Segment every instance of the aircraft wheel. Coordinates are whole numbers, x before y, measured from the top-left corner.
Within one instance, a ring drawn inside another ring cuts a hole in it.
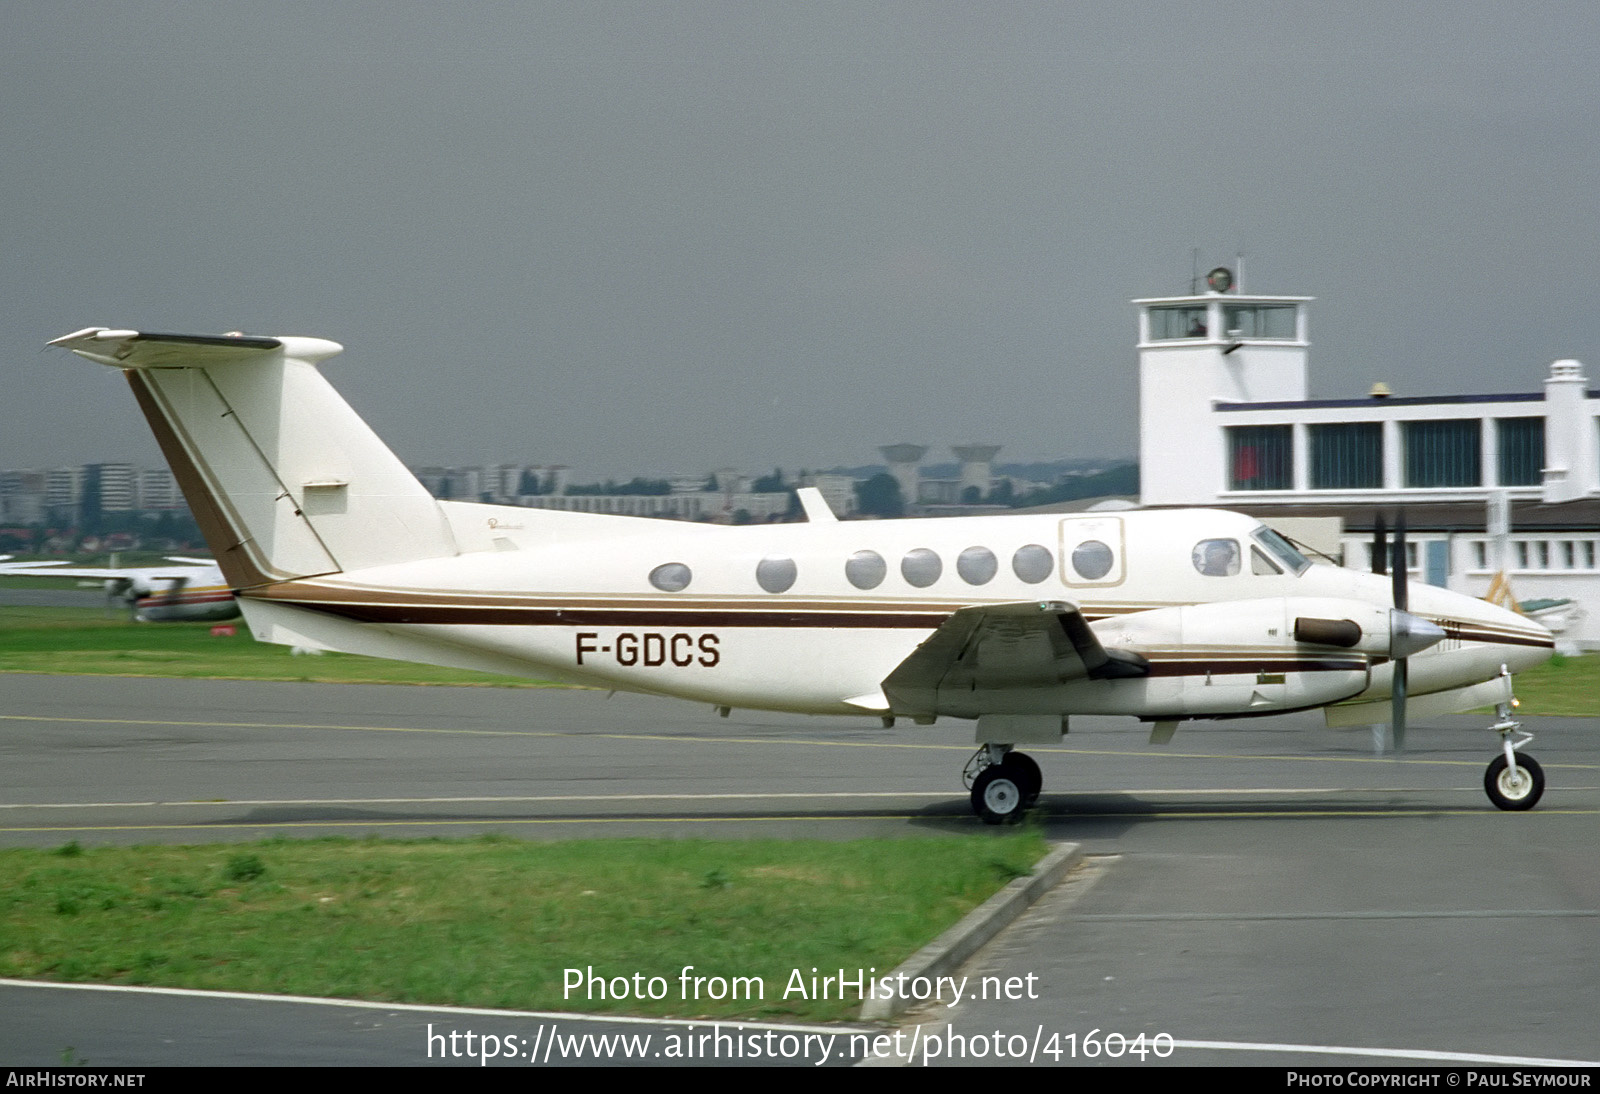
[[[1504,755],[1497,756],[1487,767],[1484,782],[1486,793],[1495,806],[1503,810],[1518,811],[1531,809],[1540,799],[1545,787],[1545,779],[1540,765],[1530,756],[1517,754],[1517,764],[1514,769],[1509,766]]]
[[[971,800],[974,811],[987,825],[1016,824],[1021,819],[1025,806],[1024,792],[1014,772],[1003,764],[986,767],[975,779],[971,793]]]
[[[1013,751],[1007,754],[1000,765],[1017,784],[1023,795],[1024,806],[1030,806],[1037,801],[1042,788],[1043,779],[1041,770],[1035,760],[1029,755]]]

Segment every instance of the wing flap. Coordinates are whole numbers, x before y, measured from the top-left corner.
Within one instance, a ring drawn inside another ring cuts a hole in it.
[[[975,606],[956,611],[884,680],[883,691],[897,713],[941,714],[940,692],[963,692],[963,707],[971,706],[971,692],[1050,688],[1072,680],[1145,675],[1148,667],[1140,655],[1104,648],[1076,605],[1058,601]]]

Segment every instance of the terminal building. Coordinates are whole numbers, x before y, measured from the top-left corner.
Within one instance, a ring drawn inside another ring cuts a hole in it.
[[[1342,520],[1341,544],[1347,566],[1368,567],[1373,524],[1402,510],[1407,524],[1411,572],[1420,580],[1485,597],[1500,573],[1515,599],[1553,629],[1566,647],[1600,648],[1600,391],[1591,390],[1579,361],[1556,360],[1536,390],[1474,395],[1392,395],[1381,383],[1361,398],[1309,399],[1309,297],[1250,295],[1236,290],[1229,270],[1217,269],[1203,294],[1138,300],[1142,503],[1153,506],[1205,505],[1245,511],[1266,518],[1326,517]]]

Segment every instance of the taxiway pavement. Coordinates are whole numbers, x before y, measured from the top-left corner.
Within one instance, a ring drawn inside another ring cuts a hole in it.
[[[1367,730],[1325,730],[1315,714],[1183,727],[1168,747],[1152,747],[1132,720],[1077,718],[1060,746],[1032,749],[1046,775],[1038,816],[1051,836],[1081,843],[1092,865],[974,959],[972,976],[1035,977],[1036,995],[927,1007],[907,1020],[926,1035],[945,1027],[1011,1048],[1056,1044],[1061,1063],[1107,1063],[1063,1054],[1067,1036],[1168,1034],[1179,1044],[1173,1062],[1331,1065],[1448,1062],[1451,1057],[1600,1060],[1600,743],[1596,719],[1530,719],[1550,790],[1530,814],[1495,811],[1481,789],[1494,741],[1482,716],[1441,717],[1413,727],[1405,758],[1373,757]],[[531,839],[624,835],[853,837],[985,830],[971,815],[958,775],[973,746],[964,724],[882,729],[873,720],[714,712],[682,702],[572,690],[383,687],[0,675],[0,843],[27,848],[79,843],[240,840],[279,835],[465,835],[491,830]],[[95,1064],[118,1062],[113,1030],[71,1025],[72,1014],[160,1014],[123,998],[116,1006],[58,1005],[67,1025],[0,1036],[0,1061],[53,1063],[67,1044]],[[168,1040],[168,1063],[230,1062],[227,1031]],[[317,1035],[287,1034],[287,1059],[339,1064],[337,1020]],[[38,989],[0,987],[0,1009],[32,1008]]]

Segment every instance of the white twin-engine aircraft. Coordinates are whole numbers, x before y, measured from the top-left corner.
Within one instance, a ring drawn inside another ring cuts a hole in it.
[[[1040,768],[1014,745],[1059,742],[1070,714],[1129,715],[1154,723],[1152,741],[1165,742],[1181,719],[1251,716],[1327,706],[1332,724],[1394,723],[1399,745],[1405,717],[1497,705],[1500,746],[1484,782],[1501,809],[1531,808],[1544,784],[1512,717],[1511,674],[1548,659],[1553,638],[1539,625],[1480,600],[1428,586],[1314,563],[1257,520],[1225,511],[1185,510],[838,523],[816,490],[800,491],[808,523],[731,527],[435,500],[324,379],[315,366],[343,348],[319,338],[179,335],[90,328],[51,343],[124,371],[258,640],[669,695],[729,708],[907,718],[926,725],[941,716],[975,720],[978,751],[967,767],[974,810],[990,824],[1016,820],[1041,790]]]
[[[220,568],[208,559],[170,556],[167,565],[147,567],[111,568],[79,567],[63,561],[34,561],[0,565],[0,576],[18,576],[92,579],[102,582],[108,601],[120,599],[132,610],[136,619],[143,622],[217,622],[236,618],[240,613],[232,592]]]

